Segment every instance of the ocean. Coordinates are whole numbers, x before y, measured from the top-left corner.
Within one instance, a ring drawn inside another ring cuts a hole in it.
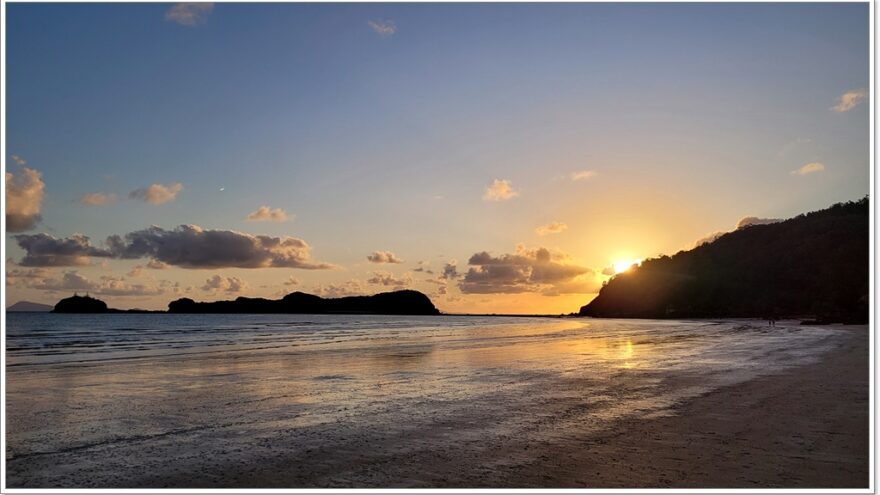
[[[455,316],[70,314],[8,313],[6,331],[7,487],[260,487],[389,486],[453,486],[491,470],[512,469],[529,461],[529,447],[597,433],[620,418],[652,418],[673,414],[678,403],[724,387],[814,361],[837,344],[841,330],[781,321],[775,329],[755,320],[694,321],[620,320]]]

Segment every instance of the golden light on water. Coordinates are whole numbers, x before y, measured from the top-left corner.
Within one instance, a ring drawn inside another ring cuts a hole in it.
[[[612,265],[616,274],[624,272],[628,270],[634,265],[638,265],[643,261],[640,259],[631,259],[629,260],[619,260],[615,261]]]

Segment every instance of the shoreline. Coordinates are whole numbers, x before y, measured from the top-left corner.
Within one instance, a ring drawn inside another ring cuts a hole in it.
[[[777,331],[746,325],[684,325],[655,337],[651,326],[632,334],[610,327],[604,339],[590,343],[561,322],[536,333],[533,325],[524,325],[518,333],[496,328],[477,340],[468,340],[469,330],[420,338],[409,343],[353,345],[325,351],[286,346],[284,350],[211,355],[180,360],[179,355],[155,356],[153,361],[107,361],[85,368],[58,366],[38,380],[80,384],[75,390],[100,399],[76,425],[102,424],[100,430],[59,432],[70,436],[60,443],[37,436],[19,450],[7,450],[8,483],[17,488],[75,487],[158,488],[660,488],[854,488],[868,485],[868,327],[839,326],[820,340],[808,338],[816,329],[790,325]],[[683,345],[704,350],[681,355],[692,361],[728,359],[728,355],[754,356],[753,346],[761,357],[743,381],[718,379],[736,372],[737,366],[689,365],[679,371],[651,371],[652,363]],[[172,373],[162,379],[155,377],[146,394],[130,389],[130,377],[154,376],[157,369]],[[53,416],[65,422],[71,410],[50,402],[40,409],[40,425]],[[38,428],[31,414],[12,415],[14,428]],[[706,334],[730,343],[722,355],[705,346]],[[582,355],[602,366],[584,374]],[[779,346],[778,338],[786,335],[785,343],[810,342],[813,347]],[[259,388],[267,376],[277,377],[271,390]],[[133,435],[127,424],[145,425]],[[78,412],[86,402],[72,402]],[[519,368],[510,365],[527,356]],[[653,356],[651,349],[667,349]]]
[[[836,348],[821,356],[819,362],[796,367],[718,389],[678,405],[671,416],[648,420],[622,419],[609,432],[589,438],[573,439],[565,448],[537,454],[548,460],[531,464],[527,472],[540,473],[553,479],[541,484],[522,471],[502,482],[507,487],[617,488],[869,488],[869,327],[841,326],[849,333]]]

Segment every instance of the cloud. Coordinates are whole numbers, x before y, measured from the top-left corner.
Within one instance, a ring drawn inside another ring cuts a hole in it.
[[[484,251],[474,254],[467,263],[471,266],[459,284],[459,289],[464,293],[512,293],[537,292],[551,296],[569,293],[595,293],[598,287],[593,270],[573,263],[570,256],[560,252],[553,252],[543,247],[528,249],[519,244],[514,254],[503,254],[496,257]]]
[[[390,20],[380,21],[382,20],[369,20],[367,23],[373,31],[377,33],[381,37],[386,38],[390,37],[395,34],[397,29],[395,23]]]
[[[216,292],[223,291],[229,293],[238,293],[244,291],[249,285],[238,277],[225,277],[218,275],[214,275],[207,279],[201,289],[206,292]]]
[[[49,269],[43,268],[28,268],[24,269],[18,268],[7,269],[6,274],[6,284],[9,286],[27,286],[33,284],[35,280],[40,280],[49,277],[52,273]]]
[[[736,226],[736,230],[738,230],[749,226],[756,225],[765,225],[777,223],[783,221],[783,219],[773,218],[761,218],[752,216],[748,216],[739,220]]]
[[[428,262],[422,261],[418,261],[418,267],[414,268],[413,271],[416,272],[431,274],[433,275],[434,271],[429,268],[428,269],[429,264]]]
[[[6,232],[21,232],[33,229],[41,219],[41,209],[45,185],[41,177],[41,173],[33,169],[23,168],[19,176],[7,171],[5,175],[6,183]]]
[[[296,286],[300,285],[300,281],[293,276],[290,276],[287,280],[283,282],[283,285],[290,286]]]
[[[409,273],[405,274],[400,278],[394,278],[393,273],[381,271],[376,271],[371,278],[367,280],[367,283],[374,285],[390,286],[398,290],[412,285],[412,279]]]
[[[366,258],[373,263],[386,263],[399,264],[405,262],[399,258],[393,253],[389,251],[375,251]]]
[[[70,291],[88,292],[95,295],[108,296],[145,296],[160,295],[165,292],[162,288],[149,286],[144,284],[129,284],[122,278],[106,276],[101,277],[99,281],[93,281],[73,270],[65,272],[60,278],[47,277],[30,279],[23,285],[38,290],[51,292]]]
[[[280,268],[325,269],[336,268],[331,264],[311,261],[310,246],[303,240],[286,236],[276,237],[254,235],[235,231],[203,229],[195,225],[182,225],[172,230],[167,230],[155,226],[121,236],[116,235],[106,238],[106,249],[92,245],[88,237],[78,234],[65,238],[56,238],[48,234],[22,235],[13,236],[26,254],[19,264],[23,266],[72,266],[89,264],[89,257],[101,257],[121,259],[151,258],[147,266],[152,269],[161,269],[168,265],[194,269],[223,268]]]
[[[79,199],[80,203],[84,205],[93,206],[102,206],[111,204],[115,202],[117,198],[116,194],[112,193],[96,192],[86,194]]]
[[[134,278],[142,275],[144,267],[141,265],[137,265],[131,269],[126,275],[126,276]]]
[[[262,206],[247,216],[247,221],[265,221],[284,222],[288,220],[288,214],[283,209],[279,208],[272,209],[267,206]]]
[[[350,280],[341,284],[326,284],[328,285],[319,284],[314,287],[314,293],[320,296],[332,298],[358,295],[362,295],[364,292],[360,281],[356,280]]]
[[[458,278],[460,274],[458,273],[457,268],[457,260],[451,260],[444,265],[443,271],[439,277],[445,280],[449,280]]]
[[[88,237],[80,234],[75,234],[67,238],[58,238],[41,232],[40,234],[26,235],[22,234],[13,236],[19,246],[26,251],[24,258],[18,263],[22,266],[67,266],[88,265],[91,257],[113,257],[113,253],[107,250],[92,246]]]
[[[765,225],[777,223],[783,221],[783,219],[771,218],[761,218],[753,216],[748,216],[740,219],[732,231],[738,230],[755,225]],[[689,249],[692,249],[700,246],[704,244],[711,243],[731,231],[718,231],[707,235],[702,238],[697,240]]]
[[[724,231],[717,231],[707,235],[697,240],[693,244],[689,249],[692,249],[700,246],[704,244],[708,244],[714,242],[719,238],[730,232]]]
[[[570,173],[570,177],[572,181],[578,181],[591,179],[597,175],[597,172],[590,170],[581,170]]]
[[[23,166],[27,164],[26,160],[17,155],[11,155],[11,157],[13,161],[16,165]]]
[[[483,200],[488,201],[499,201],[508,200],[513,198],[519,196],[519,192],[513,189],[511,182],[505,179],[503,180],[495,179],[491,185],[487,186],[483,196]]]
[[[129,198],[141,200],[151,204],[158,205],[174,201],[179,192],[183,191],[183,185],[179,182],[166,185],[158,184],[153,184],[145,188],[141,188],[134,190],[129,193]]]
[[[846,112],[854,108],[867,98],[868,94],[867,89],[863,88],[848,91],[839,96],[835,105],[830,109],[839,113]]]
[[[812,162],[804,165],[798,169],[791,171],[790,174],[795,175],[805,175],[820,172],[825,170],[825,166],[821,163],[816,162]]]
[[[129,259],[148,257],[166,264],[186,268],[202,269],[213,268],[281,268],[324,269],[335,268],[330,264],[311,261],[310,246],[303,240],[286,236],[276,237],[254,235],[235,231],[204,229],[196,225],[181,225],[171,231],[155,226],[127,234],[123,237],[113,235],[106,240],[115,257]]]
[[[560,222],[553,221],[549,224],[537,227],[534,232],[540,236],[544,236],[552,234],[560,233],[568,228],[567,224]]]
[[[187,2],[176,4],[166,11],[165,16],[166,21],[174,22],[181,25],[188,26],[196,26],[204,23],[209,15],[213,10],[215,4],[208,2]]]

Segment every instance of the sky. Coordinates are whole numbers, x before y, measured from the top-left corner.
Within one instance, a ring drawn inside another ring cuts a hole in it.
[[[633,261],[692,248],[696,242],[750,223],[781,219],[865,196],[869,191],[869,20],[867,3],[805,4],[44,4],[6,4],[6,305],[22,300],[52,304],[74,292],[90,292],[113,307],[160,309],[181,296],[203,301],[249,296],[275,298],[296,290],[333,297],[409,288],[424,291],[443,312],[569,313],[593,299],[604,281]]]

